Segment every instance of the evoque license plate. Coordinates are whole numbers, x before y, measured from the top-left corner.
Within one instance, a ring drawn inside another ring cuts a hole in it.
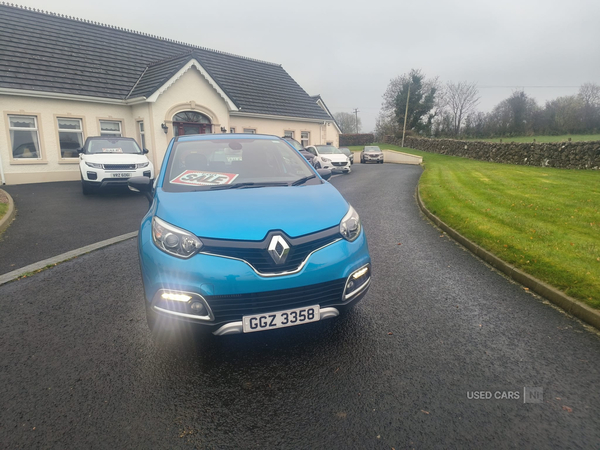
[[[121,178],[129,178],[133,175],[130,173],[114,173],[113,172],[112,177]]]
[[[261,331],[278,328],[288,327],[303,324],[320,320],[320,307],[317,305],[276,312],[253,315],[243,317],[243,331],[246,333]]]

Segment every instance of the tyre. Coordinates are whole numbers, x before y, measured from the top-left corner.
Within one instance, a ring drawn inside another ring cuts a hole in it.
[[[95,189],[88,184],[83,180],[82,181],[82,189],[83,195],[89,195],[94,193],[95,191]]]
[[[147,323],[150,330],[150,331],[154,331],[156,327],[157,318],[157,314],[153,310],[148,302],[149,301],[143,300],[145,301],[146,317]]]

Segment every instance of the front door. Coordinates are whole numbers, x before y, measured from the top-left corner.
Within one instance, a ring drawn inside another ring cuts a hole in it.
[[[194,123],[188,122],[173,122],[173,126],[174,132],[176,136],[195,134],[202,134],[211,133],[211,125],[209,124]]]
[[[173,118],[173,131],[175,136],[195,134],[206,134],[212,132],[212,127],[210,119],[206,116],[195,111],[184,111],[176,114]]]

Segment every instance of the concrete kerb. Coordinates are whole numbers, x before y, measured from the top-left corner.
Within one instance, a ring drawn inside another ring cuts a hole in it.
[[[12,197],[4,190],[0,189],[0,193],[6,195],[8,199],[8,210],[6,214],[0,219],[0,234],[7,229],[10,224],[14,218],[16,214],[16,209]]]
[[[416,193],[417,202],[421,210],[429,220],[430,220],[438,227],[444,231],[452,238],[478,257],[496,269],[502,272],[514,280],[558,306],[567,312],[600,330],[600,311],[596,310],[573,298],[509,264],[503,261],[499,258],[468,239],[449,226],[428,210],[422,201],[419,190],[419,186],[417,186]]]
[[[67,252],[32,264],[15,270],[0,276],[0,286],[17,279],[23,275],[29,273],[39,271],[49,266],[52,266],[57,264],[93,251],[130,239],[135,237],[139,233],[136,231],[102,241]]]

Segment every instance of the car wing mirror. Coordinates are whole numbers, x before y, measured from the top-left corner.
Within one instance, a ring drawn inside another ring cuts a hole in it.
[[[148,154],[149,152],[149,150],[144,148],[143,150],[143,154]]]
[[[140,176],[142,177],[133,177],[128,180],[128,186],[131,191],[140,193],[144,195],[147,199],[149,203],[149,206],[151,206],[153,199],[153,180],[148,177]]]
[[[319,175],[320,175],[322,179],[327,180],[331,177],[332,173],[330,170],[326,169],[318,169],[317,171]]]
[[[76,152],[79,154],[85,153],[84,152],[83,148],[78,148],[77,150],[76,148]]]

